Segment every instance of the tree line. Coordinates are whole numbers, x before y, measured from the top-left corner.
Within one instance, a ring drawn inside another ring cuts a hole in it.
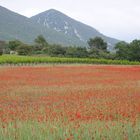
[[[9,54],[28,55],[44,55],[62,57],[70,57],[85,58],[89,57],[90,58],[99,58],[112,59],[112,60],[116,59],[121,60],[140,61],[140,40],[135,40],[130,43],[127,43],[123,41],[119,42],[115,45],[114,52],[109,52],[107,46],[108,48],[108,44],[100,37],[90,38],[87,43],[88,43],[88,47],[79,47],[73,46],[65,47],[61,45],[57,44],[49,44],[46,40],[42,35],[40,35],[34,40],[34,44],[32,45],[26,44],[18,40],[8,41],[10,42],[0,41],[0,55],[5,54]]]

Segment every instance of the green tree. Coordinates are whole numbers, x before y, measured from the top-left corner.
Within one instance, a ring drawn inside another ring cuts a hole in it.
[[[41,35],[40,35],[33,41],[35,42],[34,49],[36,51],[40,51],[49,46],[49,45],[45,38]]]
[[[116,52],[116,55],[117,59],[124,59],[129,60],[130,56],[130,48],[129,44],[123,41],[119,42],[115,45]]]
[[[18,40],[13,40],[15,41],[9,41],[8,47],[9,47],[11,51],[16,51],[17,47],[21,45],[22,43],[22,42]]]
[[[130,50],[129,48],[130,52],[130,60],[135,61],[140,61],[140,40],[133,40],[130,44]]]
[[[68,47],[66,50],[66,56],[69,57],[78,57],[82,58],[83,57],[87,57],[88,55],[87,49],[82,47]]]
[[[21,44],[21,45],[17,47],[17,53],[20,55],[30,55],[32,52],[32,46],[30,46],[26,44]]]
[[[94,50],[92,49],[96,50],[100,50],[107,51],[107,43],[100,37],[96,37],[94,38],[90,38],[88,42],[88,44],[91,50]]]
[[[62,45],[55,44],[54,45],[50,45],[48,48],[48,54],[51,56],[64,56],[66,52],[66,48],[61,46]]]
[[[0,55],[2,55],[6,47],[6,42],[4,41],[0,41]]]
[[[0,47],[0,55],[4,54],[3,53],[3,51]]]

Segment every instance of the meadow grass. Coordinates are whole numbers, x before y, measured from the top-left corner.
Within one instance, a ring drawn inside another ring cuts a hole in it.
[[[0,130],[0,140],[139,140],[140,138],[140,123],[136,123],[138,124],[134,126],[130,123],[128,121],[126,124],[118,122],[113,121],[115,122],[109,121],[111,122],[97,121],[93,121],[84,123],[77,122],[75,126],[75,122],[73,123],[68,122],[54,121],[53,122],[49,121],[42,123],[41,123],[37,121],[29,121],[25,122],[19,121],[16,120],[16,122],[12,122],[8,124],[5,128],[1,127]]]

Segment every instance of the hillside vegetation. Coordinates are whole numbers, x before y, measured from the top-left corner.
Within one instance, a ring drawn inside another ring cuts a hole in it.
[[[115,52],[112,52],[108,51],[108,44],[100,37],[90,38],[88,42],[89,47],[85,47],[71,46],[67,47],[57,44],[49,44],[46,40],[41,34],[40,36],[36,37],[33,44],[32,45],[26,44],[18,40],[8,41],[10,42],[0,41],[0,55],[7,54],[16,54],[22,56],[30,56],[32,57],[27,57],[9,56],[5,56],[1,58],[1,64],[4,63],[23,63],[21,62],[28,63],[77,63],[104,64],[139,64],[140,60],[140,40],[135,40],[130,43],[123,42],[118,42],[115,47]],[[48,56],[51,57],[60,57],[58,58],[48,58]],[[46,56],[44,57],[34,57],[36,56]]]

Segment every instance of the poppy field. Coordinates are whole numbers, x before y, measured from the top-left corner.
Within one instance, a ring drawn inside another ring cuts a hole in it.
[[[121,66],[109,65],[111,66],[103,65],[50,65],[46,66],[0,66],[0,140],[140,140],[140,66]]]

